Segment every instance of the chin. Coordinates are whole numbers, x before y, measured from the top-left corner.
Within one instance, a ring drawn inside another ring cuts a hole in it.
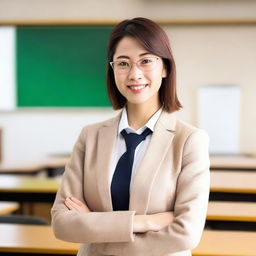
[[[131,100],[128,99],[128,102],[131,104],[138,105],[148,103],[147,99],[143,99],[142,101],[142,99],[138,100],[133,100],[135,99]]]

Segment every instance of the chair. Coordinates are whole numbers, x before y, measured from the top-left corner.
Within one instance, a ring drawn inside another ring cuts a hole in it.
[[[49,223],[45,220],[41,218],[33,216],[15,215],[0,215],[0,223],[18,224],[35,225],[49,225]]]

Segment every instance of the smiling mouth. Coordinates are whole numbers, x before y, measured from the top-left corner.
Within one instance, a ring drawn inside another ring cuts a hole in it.
[[[139,91],[143,89],[149,85],[147,84],[143,84],[145,85],[140,85],[136,86],[138,85],[134,86],[128,86],[128,88],[134,91]]]

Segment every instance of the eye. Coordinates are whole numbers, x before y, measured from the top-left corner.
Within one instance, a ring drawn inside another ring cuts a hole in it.
[[[118,67],[129,67],[129,63],[125,61],[118,61],[117,64]]]
[[[153,60],[150,58],[144,58],[146,59],[142,59],[140,63],[143,65],[151,64]]]

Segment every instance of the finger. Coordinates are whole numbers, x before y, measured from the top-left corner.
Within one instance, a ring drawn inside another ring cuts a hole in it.
[[[82,213],[86,213],[90,211],[84,206],[81,207],[77,205],[77,204],[73,202],[69,199],[66,199],[65,203],[70,210],[72,210]]]
[[[70,205],[77,210],[80,210],[81,208],[81,206],[74,202],[69,198],[65,200],[70,204],[68,205]]]
[[[70,197],[70,200],[76,203],[77,205],[82,206],[85,204],[79,200],[78,199],[74,197]]]
[[[86,203],[81,201],[74,197],[70,197],[70,199],[82,208],[86,210],[86,211],[90,211]]]
[[[69,204],[69,206],[70,204],[73,208],[78,209],[82,207],[77,204],[78,203],[73,202],[70,198],[67,198],[66,200]]]
[[[73,210],[75,210],[75,208],[69,203],[70,202],[66,200],[64,203],[68,209]]]

